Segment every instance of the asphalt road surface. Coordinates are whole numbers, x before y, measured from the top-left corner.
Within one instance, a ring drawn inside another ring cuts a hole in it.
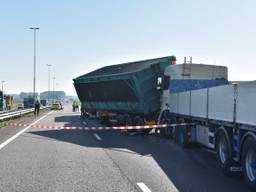
[[[154,192],[177,191],[181,191],[198,192],[203,191],[222,192],[220,191],[244,192],[249,191],[240,176],[228,177],[223,175],[217,165],[215,155],[199,148],[192,148],[184,150],[169,140],[152,135],[146,136],[124,132],[116,131],[92,131],[70,130],[54,130],[45,128],[13,127],[0,128],[0,191],[6,192],[11,191],[27,192],[34,191],[44,191],[53,192],[66,191],[111,192],[150,191]],[[34,123],[39,125],[80,126],[98,126],[99,124],[95,119],[81,119],[78,113],[72,113],[70,107],[66,107],[63,111],[55,111],[36,118],[24,119],[22,123]]]

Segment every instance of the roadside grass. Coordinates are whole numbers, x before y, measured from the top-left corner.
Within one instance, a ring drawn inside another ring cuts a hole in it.
[[[19,115],[21,116],[11,117],[7,119],[3,120],[0,121],[0,128],[2,128],[8,125],[8,124],[20,122],[19,121],[26,119],[24,118],[29,118],[34,117],[34,113],[33,111],[25,114]],[[48,108],[44,108],[46,109],[42,109],[41,108],[40,113],[45,113],[51,110]]]

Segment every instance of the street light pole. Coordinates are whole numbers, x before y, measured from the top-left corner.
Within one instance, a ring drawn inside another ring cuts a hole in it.
[[[51,64],[47,64],[48,70],[48,103],[49,105],[50,95],[50,68],[52,65]]]
[[[2,90],[1,88],[2,92],[2,96],[1,100],[2,104],[1,105],[1,110],[4,111],[4,89],[3,85],[5,81],[3,80],[1,81],[2,85]]]
[[[3,84],[6,82],[3,80],[1,81],[2,85],[2,94],[4,94],[4,89]]]
[[[56,77],[53,77],[53,104],[55,101],[55,92],[54,94],[55,88],[55,81]]]
[[[36,98],[36,30],[37,30],[41,29],[37,27],[30,27],[30,29],[34,31],[34,69],[33,73],[34,71],[33,76],[33,96],[35,100]]]
[[[56,81],[55,84],[55,93],[56,91],[55,98],[57,103],[59,98],[57,93],[58,89],[58,85],[59,85]]]
[[[2,90],[1,88],[2,92],[1,105],[1,110],[4,111],[4,90],[3,85],[5,81],[3,80],[1,81],[2,85]]]

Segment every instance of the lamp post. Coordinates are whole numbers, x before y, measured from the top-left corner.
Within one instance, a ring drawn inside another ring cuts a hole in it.
[[[4,86],[3,86],[5,82],[4,80],[1,81],[2,85],[2,89],[1,87],[2,93],[2,99],[1,97],[2,102],[1,100],[2,103],[1,106],[2,104],[1,109],[2,110],[4,111]]]
[[[50,95],[50,68],[52,65],[51,64],[47,64],[48,70],[48,103],[49,105]]]
[[[59,101],[59,97],[57,93],[59,84],[58,82],[55,82],[55,93],[56,91],[55,97],[57,103]]]
[[[56,77],[51,78],[53,79],[53,104],[55,101],[55,92],[54,94],[55,88],[55,81]]]
[[[34,64],[33,79],[33,96],[35,100],[36,98],[36,31],[40,29],[41,28],[35,27],[30,27],[29,29],[33,30],[34,32]]]
[[[3,86],[5,82],[4,80],[1,81],[2,85],[2,92],[4,95],[4,86]]]

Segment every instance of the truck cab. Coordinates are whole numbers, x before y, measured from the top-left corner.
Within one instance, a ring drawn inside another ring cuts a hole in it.
[[[181,92],[203,88],[210,86],[218,85],[227,83],[228,78],[228,74],[227,67],[223,66],[210,65],[206,64],[186,63],[171,65],[167,66],[164,72],[165,76],[169,77],[169,84],[168,89],[164,90],[163,91],[161,99],[161,112],[168,109],[172,105],[170,97],[170,93]]]

